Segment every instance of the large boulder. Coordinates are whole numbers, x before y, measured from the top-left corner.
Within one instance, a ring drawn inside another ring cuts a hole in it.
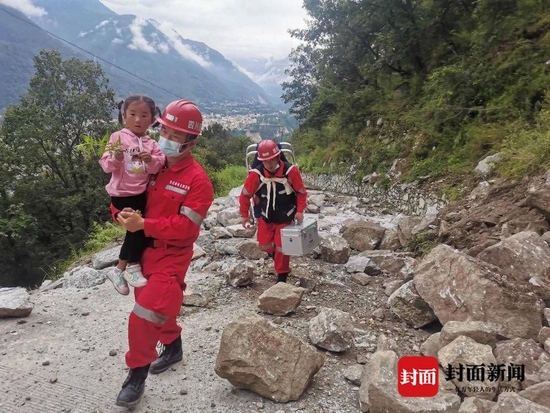
[[[258,243],[254,241],[244,241],[239,244],[237,248],[239,255],[243,257],[248,260],[258,260],[262,258],[267,258],[268,254],[260,249]]]
[[[225,208],[217,213],[217,219],[220,224],[225,227],[228,227],[232,225],[236,225],[240,224],[241,220],[240,212],[238,208]]]
[[[230,234],[234,237],[241,238],[250,238],[254,237],[257,228],[254,226],[248,227],[250,228],[245,228],[240,224],[236,225],[232,225],[227,227],[226,228]]]
[[[492,409],[495,405],[495,402],[488,400],[482,399],[475,397],[466,397],[458,410],[458,413],[490,413]]]
[[[282,316],[291,313],[300,305],[305,289],[300,287],[296,287],[289,284],[280,282],[263,292],[258,299],[258,307],[263,311],[269,314]]]
[[[439,350],[438,355],[438,360],[442,366],[450,366],[454,369],[461,365],[466,366],[483,366],[483,375],[476,377],[473,375],[471,380],[468,379],[468,375],[463,373],[461,378],[458,372],[451,381],[467,396],[473,396],[488,400],[492,400],[496,397],[499,380],[492,381],[485,372],[485,366],[497,364],[491,346],[480,344],[468,337],[460,336],[452,342]],[[492,391],[486,391],[487,388],[492,388]],[[477,380],[479,378],[484,380]]]
[[[443,326],[440,335],[440,343],[441,347],[445,346],[461,336],[465,336],[470,338],[481,344],[486,344],[493,347],[498,340],[497,335],[491,326],[485,322],[477,321],[468,321],[464,322],[454,321],[450,321]]]
[[[420,223],[421,219],[420,217],[405,216],[401,216],[397,223],[397,234],[401,245],[404,247],[408,246],[413,240],[414,236],[412,232],[414,227]]]
[[[228,284],[234,287],[243,287],[251,284],[256,274],[255,271],[256,266],[250,262],[244,261],[236,264],[230,269],[226,279]]]
[[[403,252],[397,252],[386,250],[377,250],[373,251],[365,251],[356,256],[370,259],[375,266],[385,273],[391,275],[396,276],[401,274],[403,275],[407,275],[411,274],[416,260],[413,258],[411,253]]]
[[[523,366],[525,376],[523,381],[515,379],[509,381],[509,385],[517,389],[526,389],[533,385],[541,382],[550,380],[550,372],[548,368],[550,365],[550,354],[545,351],[532,339],[529,340],[517,338],[511,340],[501,341],[497,343],[495,351],[496,360],[500,364],[510,365],[511,363],[516,366]]]
[[[340,264],[345,264],[348,260],[350,256],[350,249],[347,241],[341,237],[333,235],[328,235],[330,236],[323,237],[320,243],[321,256],[323,260],[329,263]]]
[[[495,164],[499,162],[502,158],[502,153],[497,153],[486,157],[479,162],[475,169],[475,171],[478,175],[482,177],[486,177],[490,175],[494,168]]]
[[[532,401],[522,397],[515,393],[506,394],[505,397],[500,397],[493,408],[490,413],[550,413],[550,408],[543,406]]]
[[[350,314],[334,308],[324,308],[317,316],[310,320],[309,327],[309,337],[312,343],[319,347],[335,352],[342,352],[350,348],[354,345],[354,340],[355,334],[353,320]]]
[[[542,213],[547,219],[550,219],[550,171],[546,171],[548,172],[542,177],[532,180],[527,190],[527,196],[525,200],[525,205],[536,209]]]
[[[430,398],[410,397],[402,397],[397,390],[397,380],[396,376],[398,356],[392,351],[377,351],[370,358],[368,364],[364,367],[361,379],[361,385],[359,393],[360,408],[362,412],[379,413],[457,413],[460,405],[460,399],[458,395],[443,388],[444,380],[439,379],[440,387],[436,396]]]
[[[218,376],[226,379],[236,387],[250,390],[262,396],[278,402],[286,402],[299,399],[315,375],[323,365],[325,360],[324,356],[297,338],[278,328],[274,327],[261,317],[256,315],[252,315],[238,321],[231,323],[224,329],[215,366],[215,371]]]
[[[0,317],[26,317],[30,315],[34,307],[33,303],[29,301],[29,294],[23,287],[16,287],[14,288],[0,288]]]
[[[535,232],[531,231],[523,231],[509,237],[494,245],[487,248],[478,254],[477,258],[501,268],[502,270],[512,274],[516,279],[523,279],[527,281],[532,277],[540,277],[550,282],[550,248],[546,242]]]
[[[101,251],[95,254],[92,258],[92,267],[97,270],[100,270],[104,268],[112,266],[117,264],[121,248],[121,245],[120,245]]]
[[[376,249],[382,241],[386,229],[376,223],[368,221],[357,221],[349,224],[344,230],[342,235],[352,249],[363,251]]]
[[[90,288],[99,285],[103,284],[106,280],[106,272],[111,269],[105,269],[101,271],[96,270],[90,267],[82,266],[73,269],[63,274],[64,281],[63,288],[68,288],[72,287],[77,288]]]
[[[420,328],[438,319],[437,318],[433,311],[417,292],[414,286],[414,281],[412,280],[399,287],[389,298],[388,303],[390,311],[403,321],[413,328]]]
[[[536,338],[542,326],[541,318],[542,302],[534,295],[531,287],[520,280],[501,276],[498,268],[460,252],[446,245],[441,244],[428,253],[416,268],[414,279],[416,289],[419,294],[430,306],[443,325],[450,321],[485,321],[499,334],[505,337],[513,337]]]
[[[534,385],[525,390],[521,391],[518,395],[522,397],[544,406],[550,408],[550,381],[545,381]]]

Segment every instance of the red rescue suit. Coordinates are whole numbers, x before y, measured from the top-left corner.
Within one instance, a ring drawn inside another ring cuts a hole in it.
[[[147,190],[147,204],[145,212],[144,229],[146,236],[152,238],[151,247],[146,249],[141,260],[142,273],[148,281],[145,287],[135,289],[135,305],[129,319],[128,337],[129,341],[129,350],[126,355],[126,364],[132,369],[149,364],[158,358],[156,347],[158,340],[163,344],[171,344],[181,333],[181,327],[177,325],[176,319],[182,306],[185,287],[185,277],[193,255],[193,245],[199,235],[202,221],[206,216],[214,198],[212,185],[204,169],[189,155],[176,164],[162,170],[150,180]]]
[[[281,229],[289,225],[297,212],[303,213],[307,203],[307,193],[300,173],[297,167],[280,160],[279,166],[275,172],[271,173],[261,165],[256,168],[250,170],[239,199],[241,217],[249,218],[250,198],[254,197],[254,204],[261,206],[261,215],[258,221],[257,239],[260,249],[268,253],[274,253],[274,266],[277,274],[288,274],[290,270],[290,257],[282,253]]]

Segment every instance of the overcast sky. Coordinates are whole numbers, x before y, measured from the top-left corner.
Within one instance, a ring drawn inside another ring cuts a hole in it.
[[[288,35],[288,29],[304,28],[306,15],[301,0],[134,0],[100,0],[109,8],[119,14],[132,14],[145,18],[152,18],[162,23],[170,23],[183,37],[203,42],[231,59],[260,57],[281,59],[288,55],[293,47],[299,43]]]

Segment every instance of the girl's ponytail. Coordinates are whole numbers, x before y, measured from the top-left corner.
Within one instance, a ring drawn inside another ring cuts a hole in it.
[[[121,100],[117,105],[119,111],[118,116],[118,121],[122,126],[123,122],[122,109],[124,105],[124,100]]]

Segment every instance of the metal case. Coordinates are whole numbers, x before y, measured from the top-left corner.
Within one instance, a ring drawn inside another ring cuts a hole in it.
[[[310,218],[305,218],[302,224],[293,223],[289,225],[281,230],[282,246],[282,252],[286,255],[295,256],[306,255],[319,245],[319,239],[317,225],[317,220]]]

